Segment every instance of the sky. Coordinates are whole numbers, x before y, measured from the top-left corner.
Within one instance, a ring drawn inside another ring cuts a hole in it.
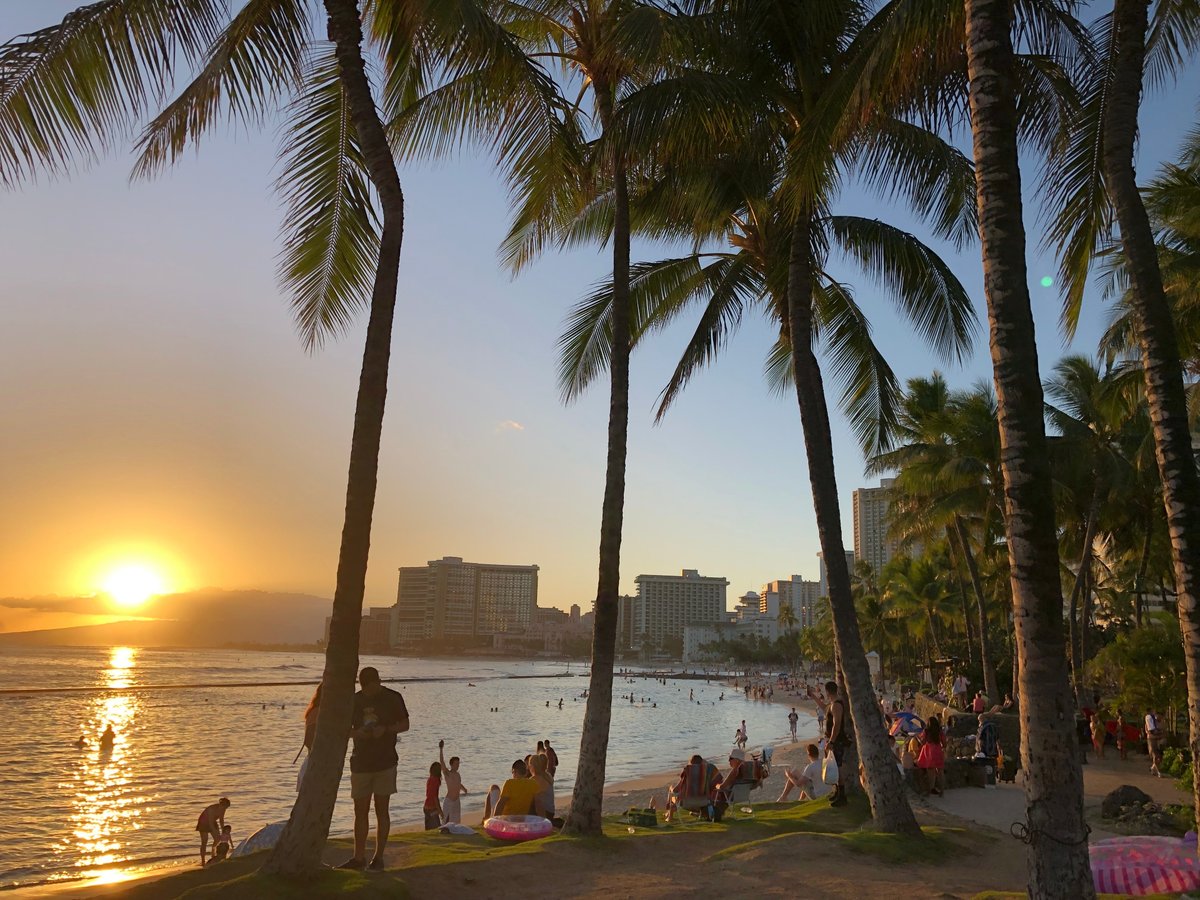
[[[0,598],[90,595],[114,566],[137,561],[161,570],[171,591],[216,587],[333,594],[351,427],[365,319],[315,353],[305,351],[275,277],[281,205],[275,193],[277,130],[259,132],[219,128],[194,152],[154,181],[131,182],[128,144],[66,178],[40,181],[0,195]],[[406,226],[366,605],[394,603],[397,568],[451,555],[473,561],[539,565],[541,606],[589,606],[594,598],[607,425],[607,386],[600,382],[582,400],[563,406],[556,382],[556,342],[569,307],[612,268],[610,251],[596,247],[547,256],[514,279],[496,261],[509,216],[505,186],[485,155],[469,152],[441,164],[401,164]],[[730,580],[729,599],[793,573],[816,579],[819,548],[795,399],[769,394],[761,370],[774,335],[765,320],[748,318],[717,365],[695,378],[660,426],[653,423],[655,403],[694,324],[694,318],[649,340],[634,355],[621,586],[632,593],[636,575],[693,569]],[[854,267],[835,262],[830,271],[857,287],[880,344],[901,380],[940,369],[956,387],[990,376],[978,245],[960,251],[928,240],[944,254],[974,299],[980,319],[975,351],[964,367],[940,362],[888,308],[888,300]],[[1177,86],[1154,94],[1143,107],[1139,174],[1147,179],[1192,126],[1200,80],[1193,66]],[[1035,159],[1025,159],[1031,286],[1044,374],[1068,348],[1058,329],[1059,295],[1039,284],[1055,265],[1040,251]],[[835,413],[835,450],[845,543],[852,546],[851,491],[866,484],[863,456],[840,413]],[[0,7],[0,37],[48,25],[77,4],[64,0],[6,0]],[[928,233],[901,209],[851,186],[834,209],[887,219],[928,239]],[[1092,291],[1073,350],[1090,352],[1103,326],[1105,309]],[[634,260],[666,256],[670,249],[638,243]]]

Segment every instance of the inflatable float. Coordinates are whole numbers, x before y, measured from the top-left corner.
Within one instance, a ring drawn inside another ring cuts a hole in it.
[[[554,828],[549,820],[539,816],[525,815],[504,815],[490,817],[483,824],[484,831],[492,838],[499,840],[518,842],[543,838],[553,833]]]

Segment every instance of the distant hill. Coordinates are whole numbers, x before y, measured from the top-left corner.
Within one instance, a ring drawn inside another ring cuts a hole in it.
[[[0,633],[0,644],[75,646],[111,646],[118,643],[139,646],[213,647],[234,643],[277,644],[310,644],[322,638],[325,618],[331,612],[332,600],[311,595],[254,591],[205,591],[160,596],[138,610],[138,615],[155,618],[87,626],[6,633]]]

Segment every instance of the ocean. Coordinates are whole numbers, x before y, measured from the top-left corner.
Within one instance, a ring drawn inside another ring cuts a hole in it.
[[[286,819],[294,802],[297,767],[292,761],[304,738],[302,716],[314,687],[324,667],[321,654],[224,650],[111,648],[5,648],[0,651],[0,833],[6,837],[0,860],[0,887],[46,883],[171,864],[199,856],[195,822],[202,808],[224,795],[233,802],[226,818],[237,842],[265,824]],[[463,783],[472,793],[463,800],[464,815],[481,810],[488,785],[504,781],[513,760],[533,751],[538,739],[550,739],[560,758],[555,794],[564,805],[573,786],[588,681],[579,663],[363,657],[407,701],[412,727],[400,740],[398,790],[390,805],[394,824],[420,823],[424,781],[443,738],[447,756],[460,755]],[[779,743],[787,732],[787,708],[748,700],[718,681],[629,679],[616,677],[606,779],[613,783],[680,766],[694,751],[721,760],[741,719],[747,720],[752,745]],[[352,820],[347,767],[332,824],[332,833],[348,833]],[[99,751],[99,736],[108,723],[118,735],[111,753]],[[82,734],[89,743],[82,751],[73,744]],[[802,713],[801,729],[812,726],[812,719]]]

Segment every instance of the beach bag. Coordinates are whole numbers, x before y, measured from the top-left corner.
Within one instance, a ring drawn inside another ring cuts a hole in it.
[[[830,749],[825,756],[822,763],[822,781],[827,785],[837,785],[839,777],[839,771],[837,761]]]

